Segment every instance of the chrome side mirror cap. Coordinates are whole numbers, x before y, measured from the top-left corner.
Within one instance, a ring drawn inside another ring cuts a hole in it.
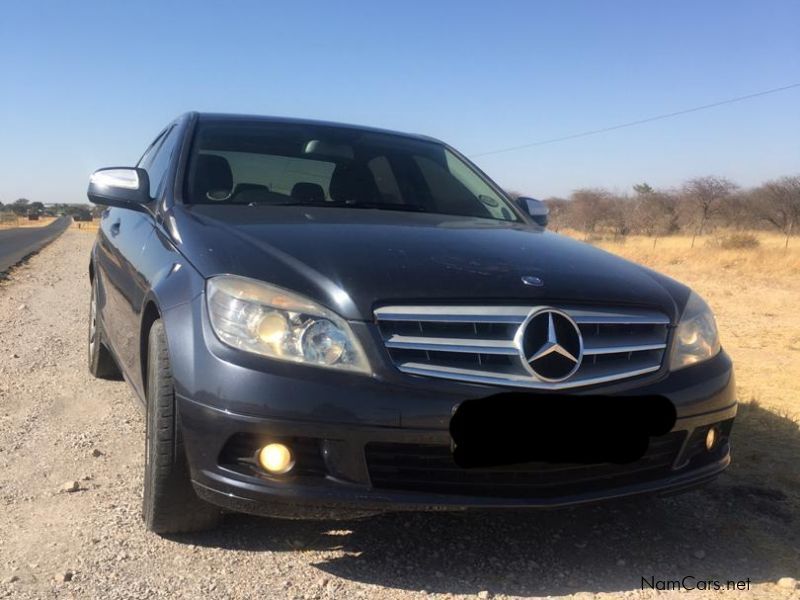
[[[91,175],[87,195],[90,202],[101,205],[138,210],[143,210],[145,205],[151,202],[149,191],[150,186],[147,172],[140,168],[129,168],[114,167],[97,170]]]

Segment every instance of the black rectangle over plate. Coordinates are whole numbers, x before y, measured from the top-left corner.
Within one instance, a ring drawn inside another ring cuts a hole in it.
[[[626,464],[641,458],[647,450],[650,437],[666,434],[674,426],[676,417],[675,407],[668,399],[658,396],[615,397],[607,396],[579,396],[509,393],[463,402],[454,413],[450,424],[454,461],[464,468],[495,466],[534,462],[589,464],[608,463]]]

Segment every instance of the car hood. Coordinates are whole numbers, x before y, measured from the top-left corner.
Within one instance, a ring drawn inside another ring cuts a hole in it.
[[[306,295],[349,319],[371,320],[375,306],[396,303],[452,303],[595,304],[659,308],[674,320],[686,288],[659,274],[578,241],[525,224],[435,214],[363,209],[301,206],[194,206],[176,206],[170,218],[180,250],[205,278],[225,273],[255,278]],[[541,279],[542,286],[526,285],[521,279],[527,275]]]

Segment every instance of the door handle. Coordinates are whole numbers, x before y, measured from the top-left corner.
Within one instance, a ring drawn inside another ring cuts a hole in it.
[[[118,235],[120,231],[121,221],[117,219],[110,227],[110,232],[112,236],[114,236]]]

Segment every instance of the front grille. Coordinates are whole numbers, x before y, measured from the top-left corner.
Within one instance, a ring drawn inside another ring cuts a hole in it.
[[[506,498],[545,498],[586,492],[655,479],[669,474],[687,432],[679,431],[651,438],[647,453],[639,460],[626,465],[604,464],[586,465],[574,464],[532,463],[487,469],[463,469],[454,462],[448,446],[393,443],[369,443],[366,447],[366,458],[372,485],[376,488],[418,492]]]
[[[583,339],[583,359],[577,371],[566,380],[557,382],[544,381],[531,374],[524,364],[520,351],[520,331],[529,315],[544,307],[518,306],[388,306],[379,308],[374,313],[385,345],[395,366],[404,373],[479,383],[542,389],[563,389],[614,381],[653,372],[660,368],[666,348],[669,320],[663,313],[651,310],[629,309],[558,307],[575,321]]]

